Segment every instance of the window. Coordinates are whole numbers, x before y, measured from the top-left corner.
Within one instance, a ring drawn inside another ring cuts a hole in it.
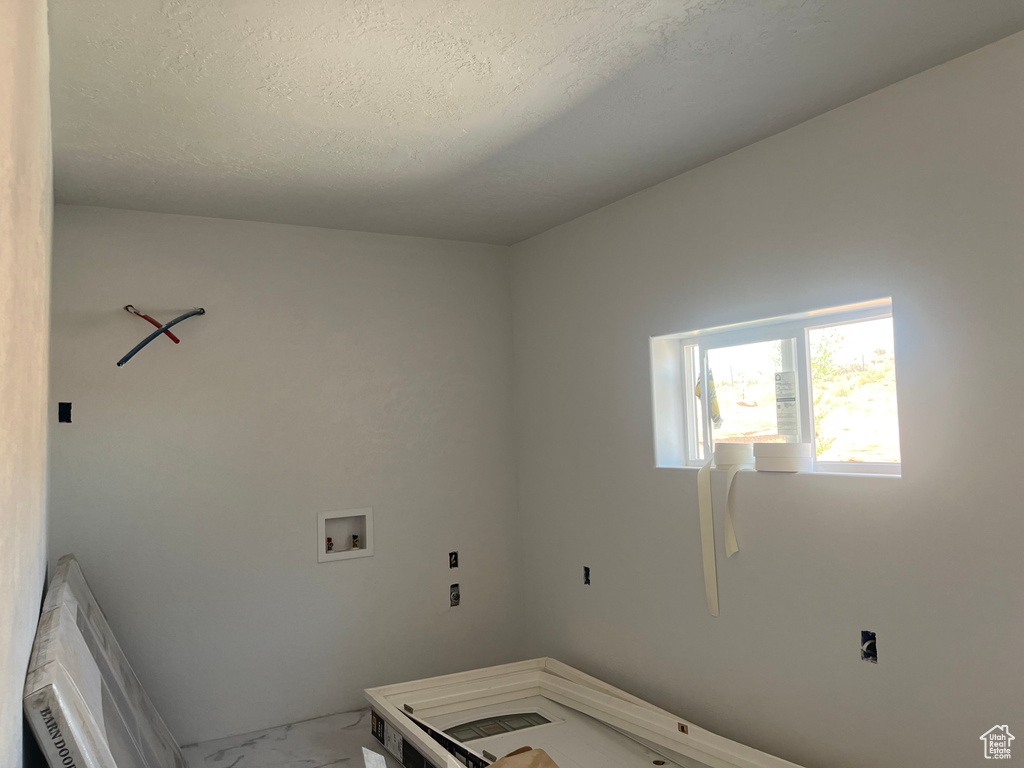
[[[705,463],[717,442],[813,442],[815,471],[900,474],[900,454],[891,299],[883,299],[847,306],[652,338],[651,351],[657,466],[699,466]]]

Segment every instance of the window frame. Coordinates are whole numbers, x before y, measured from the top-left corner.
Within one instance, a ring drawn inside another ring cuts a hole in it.
[[[696,331],[651,337],[652,394],[656,467],[701,467],[710,459],[709,446],[713,447],[710,400],[710,387],[701,386],[699,419],[694,397],[687,396],[694,391],[696,373],[702,382],[708,381],[708,350],[756,343],[793,340],[792,350],[798,381],[798,434],[795,441],[817,443],[814,432],[813,387],[810,354],[810,332],[814,330],[893,317],[891,297],[847,305],[716,327]],[[901,462],[855,462],[819,461],[815,453],[812,459],[812,471],[822,473],[888,475],[901,475]],[[705,453],[698,451],[701,437]],[[693,359],[695,349],[697,357],[696,364]]]

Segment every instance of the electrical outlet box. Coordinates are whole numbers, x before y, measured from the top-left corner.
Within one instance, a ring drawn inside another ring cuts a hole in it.
[[[876,633],[869,631],[861,631],[861,659],[873,663],[877,663],[878,659],[876,637]]]
[[[450,586],[450,607],[455,607],[460,605],[460,598],[461,600],[459,584],[455,583]]]

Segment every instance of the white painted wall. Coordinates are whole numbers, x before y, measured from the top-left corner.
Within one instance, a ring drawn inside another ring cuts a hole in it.
[[[551,654],[721,733],[808,766],[962,766],[982,763],[980,735],[996,723],[1023,729],[1024,517],[1021,512],[1024,253],[1024,34],[1018,34],[513,247],[515,361],[520,513],[523,517],[531,654]],[[726,562],[718,526],[722,617],[710,618],[704,604],[694,470],[654,470],[647,337],[888,295],[894,300],[903,478],[740,475],[736,482],[737,531],[743,551]],[[878,632],[879,665],[859,661],[859,630]],[[592,567],[592,586],[583,587],[582,566]]]
[[[4,0],[0,5],[0,765],[16,767],[22,764],[22,690],[45,578],[46,496],[46,425],[50,244],[53,203],[51,176],[48,43],[45,2],[38,0]]]
[[[1020,696],[1024,519],[1014,461],[1019,455],[1024,224],[1024,35],[1016,35],[514,247],[510,299],[507,249],[437,241],[76,207],[57,208],[52,400],[74,402],[74,424],[53,426],[53,556],[76,551],[141,677],[180,741],[194,741],[361,705],[360,688],[539,654],[552,654],[734,738],[810,766],[963,766],[980,759],[978,735],[996,723],[1024,723]],[[707,616],[703,594],[693,471],[653,469],[647,337],[881,296],[894,296],[904,477],[742,476],[737,481],[739,556],[720,560],[721,618]],[[316,565],[316,512],[365,505],[375,506],[376,555],[371,559]],[[197,304],[210,313],[182,324],[180,347],[160,339],[122,370],[113,365],[148,329],[118,308],[130,301],[165,318]],[[508,340],[514,325],[521,539],[516,515]],[[463,607],[448,611],[446,553],[461,551]],[[868,666],[857,658],[860,629],[878,631],[880,664]],[[520,643],[519,553],[523,553],[530,638]],[[39,540],[37,515],[17,553],[30,553]],[[38,563],[15,578],[39,586]],[[593,586],[582,586],[582,565],[593,568]]]
[[[511,313],[507,249],[494,246],[58,205],[55,223],[52,400],[73,402],[73,423],[52,428],[52,558],[74,551],[140,678],[178,740],[187,743],[364,706],[362,688],[517,659],[519,654],[518,554],[511,417]],[[375,556],[317,565],[317,513],[365,506],[374,507]],[[129,302],[165,321],[196,305],[209,313],[179,325],[180,346],[159,338],[120,370],[114,363],[152,329],[120,308]],[[449,584],[462,584],[462,607],[448,608]],[[460,569],[448,571],[448,551],[460,550]]]

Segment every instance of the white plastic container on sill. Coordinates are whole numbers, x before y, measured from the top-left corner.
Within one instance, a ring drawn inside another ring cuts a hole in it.
[[[808,443],[753,443],[754,469],[758,471],[773,472],[808,472],[813,470],[813,460],[812,445]]]

